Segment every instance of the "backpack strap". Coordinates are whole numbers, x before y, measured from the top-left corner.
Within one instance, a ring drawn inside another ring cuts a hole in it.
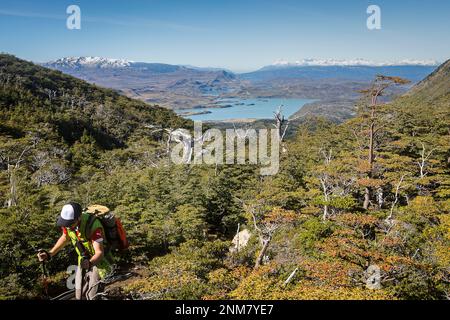
[[[95,215],[89,215],[89,217],[86,223],[85,228],[85,234],[86,238],[90,240],[89,238],[90,238],[92,230],[92,227],[94,223],[97,218]]]
[[[83,257],[84,258],[90,258],[90,255],[86,248],[82,243],[76,231],[75,234],[75,245],[78,250]]]

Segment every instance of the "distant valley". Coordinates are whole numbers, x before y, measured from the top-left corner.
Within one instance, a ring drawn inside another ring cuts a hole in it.
[[[51,68],[101,86],[117,90],[132,98],[136,98],[151,104],[157,104],[163,107],[175,110],[181,114],[191,115],[213,113],[215,108],[223,108],[223,104],[217,103],[222,99],[236,98],[241,99],[272,98],[297,99],[315,99],[314,103],[305,105],[302,109],[293,114],[293,119],[307,114],[324,116],[335,122],[340,122],[353,116],[353,107],[359,96],[358,90],[366,88],[377,74],[401,76],[416,83],[432,72],[437,67],[432,63],[410,62],[394,64],[371,65],[367,62],[359,60],[350,62],[310,61],[295,64],[279,63],[248,73],[238,74],[222,69],[152,63],[134,62],[125,60],[94,57],[79,57],[75,58],[64,58],[42,65]],[[404,86],[391,93],[392,97],[406,92],[411,86]],[[242,118],[250,118],[243,114]]]

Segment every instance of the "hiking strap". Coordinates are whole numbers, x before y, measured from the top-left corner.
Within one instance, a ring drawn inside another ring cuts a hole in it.
[[[82,243],[78,232],[75,232],[76,236],[76,240],[75,244],[77,248],[84,258],[90,258],[90,256],[91,256],[87,250],[87,249]]]
[[[86,223],[85,228],[85,233],[84,233],[87,239],[88,239],[88,234],[90,237],[91,231],[92,233],[92,228],[93,224],[97,218],[95,215],[90,215]]]
[[[90,256],[90,255],[87,251],[87,250],[78,238],[76,241],[76,246],[80,252],[82,254],[83,258],[89,258]]]

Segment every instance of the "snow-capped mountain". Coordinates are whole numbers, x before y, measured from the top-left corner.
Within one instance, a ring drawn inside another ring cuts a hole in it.
[[[291,62],[284,60],[279,60],[271,65],[262,68],[256,71],[240,75],[241,79],[253,81],[270,81],[282,79],[306,79],[310,80],[337,79],[349,81],[369,81],[379,74],[390,76],[397,76],[409,79],[413,82],[419,81],[433,71],[438,64],[435,60],[406,60],[391,62],[379,62],[363,59],[344,60],[332,59],[305,59],[299,61]]]
[[[79,68],[83,67],[102,68],[122,68],[131,66],[134,62],[129,60],[121,59],[114,59],[99,57],[93,57],[90,56],[86,57],[67,57],[63,58],[53,61],[46,63],[52,67],[67,68]]]
[[[370,60],[360,58],[347,60],[333,59],[315,59],[309,58],[297,61],[291,62],[281,59],[274,62],[271,66],[276,67],[284,67],[307,66],[374,66],[372,67],[391,66],[435,66],[439,65],[439,62],[434,60],[420,60],[408,59],[397,61],[392,61],[378,62]]]
[[[241,83],[236,74],[220,69],[199,68],[159,63],[136,62],[127,60],[96,57],[68,57],[42,64],[42,66],[65,73],[97,85],[121,91],[131,97],[141,99],[147,102],[176,107],[194,107],[198,105],[204,95],[217,95],[239,90]],[[172,98],[180,95],[183,98]]]
[[[56,60],[47,62],[42,64],[43,66],[55,69],[69,69],[92,68],[108,69],[125,68],[133,68],[141,70],[141,71],[146,70],[164,72],[171,72],[183,69],[187,69],[208,72],[214,72],[225,71],[233,73],[223,68],[201,67],[186,65],[174,65],[162,63],[143,62],[139,62],[123,59],[115,59],[100,57],[87,56],[85,57],[66,57]]]

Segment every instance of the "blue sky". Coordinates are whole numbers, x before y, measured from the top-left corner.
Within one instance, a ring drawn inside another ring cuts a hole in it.
[[[235,71],[253,70],[282,58],[291,61],[307,58],[331,58],[340,59],[363,58],[377,61],[411,59],[432,59],[443,61],[450,58],[450,1],[446,0],[341,0],[315,0],[311,1],[289,0],[112,0],[105,1],[93,0],[27,0],[1,0],[0,5],[0,51],[11,53],[28,60],[43,62],[67,56],[98,56],[128,59],[138,61],[225,67]],[[382,15],[382,30],[371,31],[366,28],[367,8],[371,4],[380,5]],[[80,5],[82,15],[81,30],[67,30],[66,25],[66,8],[72,4]]]

